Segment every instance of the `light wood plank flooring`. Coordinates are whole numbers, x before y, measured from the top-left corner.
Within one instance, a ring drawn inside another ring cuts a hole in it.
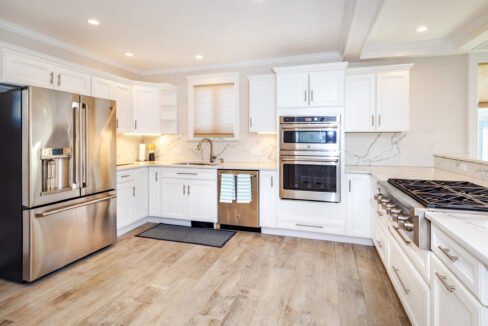
[[[386,325],[410,325],[398,300],[378,255],[372,247],[240,232],[221,249],[133,237],[152,225],[147,224],[123,238],[115,245],[29,285],[16,284],[0,280],[0,326],[13,325]]]

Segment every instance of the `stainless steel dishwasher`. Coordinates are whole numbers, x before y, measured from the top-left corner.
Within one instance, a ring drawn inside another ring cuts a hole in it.
[[[219,202],[218,207],[218,223],[224,225],[259,228],[259,171],[239,170],[218,170],[218,198]],[[224,174],[229,174],[234,175],[235,181],[235,192],[237,196],[237,179],[239,174],[249,174],[251,177],[252,198],[250,203],[239,203],[235,199],[231,203],[221,202],[220,197],[221,197],[222,175]]]

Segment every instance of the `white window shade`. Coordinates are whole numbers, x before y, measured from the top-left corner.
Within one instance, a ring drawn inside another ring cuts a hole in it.
[[[236,108],[235,97],[235,83],[221,83],[223,84],[199,85],[193,85],[194,97],[194,135],[198,137],[234,137],[234,125]]]

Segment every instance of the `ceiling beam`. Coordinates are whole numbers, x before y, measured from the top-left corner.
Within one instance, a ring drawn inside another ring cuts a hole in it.
[[[466,22],[459,28],[450,35],[451,42],[453,46],[453,49],[459,52],[469,52],[478,48],[488,42],[488,7],[485,7],[481,14],[480,14],[474,19],[470,20]]]
[[[345,5],[344,16],[340,44],[340,48],[343,59],[349,61],[355,61],[359,59],[364,45],[371,31],[384,2],[384,0],[371,0],[367,1],[359,0],[346,0]]]

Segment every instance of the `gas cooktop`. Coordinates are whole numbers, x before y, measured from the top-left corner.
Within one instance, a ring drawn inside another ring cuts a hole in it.
[[[449,209],[480,211],[488,211],[488,188],[483,187],[469,182],[455,181],[424,180],[404,179],[389,179],[387,182],[394,186],[423,205],[428,208]]]

